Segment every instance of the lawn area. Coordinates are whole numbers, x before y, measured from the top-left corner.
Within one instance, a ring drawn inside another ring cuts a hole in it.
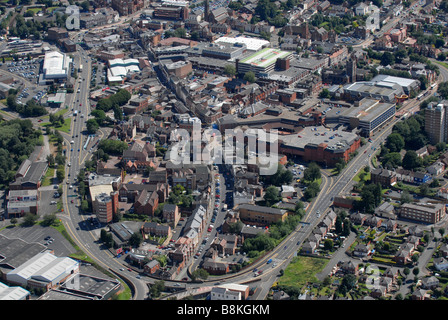
[[[71,118],[67,118],[66,120],[65,118],[64,124],[61,126],[54,127],[48,122],[43,122],[39,124],[43,127],[51,127],[57,130],[62,131],[66,133],[68,133],[70,132],[71,122]]]
[[[42,186],[47,186],[51,185],[53,177],[54,177],[55,169],[53,168],[48,168],[48,169],[44,177],[42,184]]]
[[[47,13],[49,13],[56,9],[57,8],[59,7],[56,6],[54,7],[48,7],[46,10]]]
[[[371,177],[371,173],[369,172],[367,173],[363,170],[359,170],[359,171],[355,177],[353,179],[354,181],[359,182],[361,181],[360,176],[363,172],[364,173],[364,177],[363,181],[369,181]]]
[[[36,14],[41,11],[42,11],[42,8],[30,8],[26,11],[29,12],[27,11],[31,11],[35,14]]]
[[[296,256],[292,261],[287,267],[278,282],[279,287],[295,287],[300,289],[309,282],[319,282],[315,275],[323,270],[329,260],[328,259],[311,257],[301,256]]]
[[[436,63],[448,69],[448,63],[439,61],[433,61]]]

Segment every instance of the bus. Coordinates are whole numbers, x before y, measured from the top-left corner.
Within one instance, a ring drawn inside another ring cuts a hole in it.
[[[78,72],[82,72],[82,65],[81,63],[78,69]]]
[[[422,93],[417,96],[417,100],[420,100],[423,96],[425,94]]]

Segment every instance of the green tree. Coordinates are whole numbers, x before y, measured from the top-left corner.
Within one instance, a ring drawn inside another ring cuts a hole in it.
[[[138,232],[134,232],[131,236],[129,240],[129,244],[134,247],[139,247],[143,240],[143,239],[142,235]]]
[[[63,168],[64,167],[59,167],[61,168],[58,168],[56,172],[56,176],[59,182],[62,182],[64,180],[65,176],[65,172]]]
[[[195,280],[200,279],[207,280],[209,275],[207,271],[201,268],[200,269],[196,269],[196,270],[192,272],[191,277],[193,281],[197,281]]]
[[[27,226],[31,226],[35,224],[37,220],[38,217],[34,214],[30,213],[26,213],[24,217],[23,225]]]
[[[381,57],[381,65],[384,66],[393,65],[395,62],[395,56],[391,53],[386,51],[386,53],[385,51]]]
[[[228,64],[229,65],[225,65],[224,69],[224,73],[227,75],[232,77],[235,76],[236,72],[236,69],[234,65]]]
[[[386,142],[386,146],[390,151],[391,152],[400,152],[403,147],[405,146],[405,142],[402,136],[398,133],[392,133],[387,137]]]
[[[57,218],[55,214],[46,214],[43,219],[41,224],[44,226],[49,226],[53,225],[57,222]]]
[[[412,202],[412,197],[408,191],[406,190],[404,190],[401,194],[400,198],[400,202],[401,204],[410,203]]]
[[[408,150],[404,156],[402,162],[403,169],[412,170],[421,166],[422,164],[422,160],[417,154],[414,150]]]
[[[304,196],[307,201],[311,200],[312,198],[316,197],[320,190],[319,184],[315,181],[311,182],[313,183],[310,183],[304,193]]]
[[[150,286],[149,292],[152,298],[157,298],[160,296],[161,292],[165,291],[165,282],[162,280],[156,280],[153,285]]]
[[[383,156],[381,160],[383,167],[392,169],[395,168],[396,168],[402,164],[401,154],[397,152],[391,152],[393,153],[388,153]]]
[[[264,197],[266,204],[269,207],[273,205],[277,202],[281,200],[281,197],[280,197],[278,188],[274,186],[269,186],[266,190]]]
[[[329,90],[325,88],[319,93],[319,97],[322,98],[329,98],[327,99],[331,98],[331,94]]]
[[[86,127],[89,134],[94,134],[98,131],[99,127],[99,125],[96,119],[88,119],[86,123]]]
[[[360,203],[361,207],[365,212],[369,213],[373,213],[375,209],[381,202],[382,195],[381,190],[381,186],[378,184],[368,184],[363,187],[363,188],[360,193],[361,197]]]
[[[325,239],[324,244],[324,249],[328,251],[331,251],[333,248],[334,244],[332,239]]]
[[[254,72],[250,71],[249,71],[245,73],[243,78],[246,82],[247,81],[251,83],[253,83],[257,80],[256,79]]]
[[[283,165],[279,164],[278,163],[278,167],[276,173],[272,175],[269,175],[261,176],[261,179],[265,184],[272,185],[279,187],[282,185],[286,185],[291,183],[294,177],[291,171],[285,169]]]
[[[317,180],[321,178],[321,174],[320,167],[315,163],[313,162],[312,161],[304,171],[304,180],[307,181],[312,181]]]
[[[424,183],[419,186],[419,193],[424,196],[427,196],[429,194],[430,190],[429,186],[427,185],[429,184]]]

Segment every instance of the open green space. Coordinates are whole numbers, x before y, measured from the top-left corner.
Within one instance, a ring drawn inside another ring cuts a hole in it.
[[[329,260],[328,259],[311,257],[303,256],[296,256],[292,261],[287,267],[278,282],[278,286],[282,288],[298,288],[299,290],[309,282],[319,282],[315,275],[320,272],[324,269]]]
[[[71,118],[68,118],[64,120],[64,124],[61,126],[57,126],[53,127],[50,122],[42,122],[40,125],[43,127],[51,127],[54,129],[65,132],[65,133],[69,133],[70,132],[71,124]]]
[[[53,177],[54,177],[55,169],[53,168],[48,168],[48,169],[43,179],[42,186],[47,186],[51,185]]]

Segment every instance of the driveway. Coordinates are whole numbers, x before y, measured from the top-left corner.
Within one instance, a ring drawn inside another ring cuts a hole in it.
[[[330,274],[334,266],[336,266],[339,261],[345,261],[353,259],[347,255],[346,252],[347,248],[351,245],[356,238],[356,234],[352,232],[351,232],[348,238],[347,237],[344,243],[346,247],[342,248],[341,248],[334,253],[324,269],[320,273],[316,274],[316,278],[317,277],[319,281],[321,281]]]

